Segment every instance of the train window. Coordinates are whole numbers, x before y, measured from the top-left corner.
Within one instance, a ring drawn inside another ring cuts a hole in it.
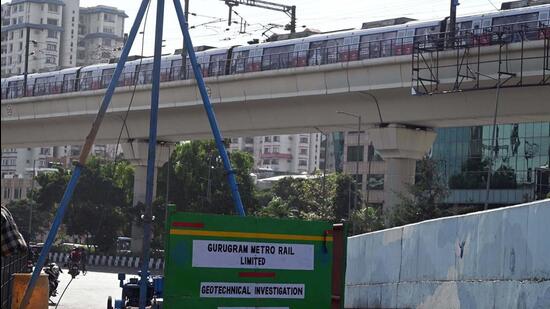
[[[224,75],[226,61],[227,59],[227,55],[228,54],[224,53],[223,54],[213,55],[210,56],[210,61],[208,65],[208,76],[215,76]]]
[[[231,65],[231,73],[244,73],[246,68],[246,63],[249,56],[250,51],[248,50],[243,50],[245,51],[241,51],[233,53],[233,57]]]
[[[439,38],[439,31],[438,27],[434,25],[434,26],[423,27],[415,29],[415,36],[414,41],[417,42],[423,42],[429,44],[436,42]]]
[[[102,72],[100,87],[102,88],[106,88],[109,84],[111,80],[115,70],[115,68],[111,68],[113,69],[104,69]]]
[[[72,92],[76,90],[75,88],[76,84],[75,85],[76,79],[76,73],[71,73],[73,74],[65,74],[63,77],[62,91],[63,93],[68,92]]]
[[[55,76],[49,76],[47,77],[40,77],[35,79],[35,81],[33,91],[33,95],[37,96],[40,95],[44,95],[52,93],[52,90],[55,85]]]
[[[92,78],[93,72],[91,71],[87,71],[85,72],[81,72],[80,83],[80,90],[87,90],[92,89],[93,77]]]
[[[19,81],[11,81],[8,83],[7,98],[17,98],[22,96],[23,94],[23,80]]]
[[[540,12],[539,15],[539,20],[542,26],[543,25],[550,25],[550,12]]]
[[[538,37],[538,32],[534,31],[530,31],[530,29],[534,29],[538,27],[538,12],[534,13],[530,13],[508,16],[497,17],[493,18],[493,27],[496,27],[495,31],[496,30],[508,33],[504,39],[507,41],[511,41],[516,42],[521,41],[521,32],[525,32],[522,34],[528,39],[532,39],[536,40]]]
[[[287,45],[285,46],[280,46],[276,47],[264,48],[263,52],[261,70],[273,70],[294,67],[295,65],[294,45]]]

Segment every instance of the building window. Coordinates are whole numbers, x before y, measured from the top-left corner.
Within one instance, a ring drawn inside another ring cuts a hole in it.
[[[23,48],[23,42],[19,42],[19,50],[20,52]]]
[[[271,137],[269,136],[265,136],[264,139],[265,142],[271,142]]]
[[[57,19],[47,18],[47,23],[48,25],[52,25],[56,26],[58,25],[58,21]]]
[[[103,27],[103,31],[104,33],[108,33],[113,34],[114,32],[114,28],[110,27]]]
[[[48,36],[46,37],[51,38],[57,38],[57,31],[53,30],[48,30]]]
[[[368,175],[367,186],[368,189],[375,190],[383,190],[384,188],[384,175],[382,174],[370,174],[372,175]]]
[[[51,12],[58,12],[58,8],[59,9],[57,4],[48,4],[48,11]]]
[[[24,17],[22,16],[21,16],[17,18],[17,23],[19,24],[23,23],[23,21]]]
[[[6,188],[3,189],[3,198],[6,199],[10,199],[11,195],[11,188],[4,187]]]
[[[347,161],[350,162],[358,162],[356,161],[362,162],[363,160],[363,158],[364,146],[360,145],[362,146],[348,146],[347,153]]]
[[[273,148],[272,152],[275,153],[279,153],[279,146],[273,146]]]
[[[54,56],[46,56],[45,61],[45,63],[50,64],[56,64],[56,57]]]
[[[57,47],[56,44],[47,44],[47,50],[52,51],[57,51]]]
[[[264,153],[270,153],[270,149],[266,147],[265,149],[264,147]]]
[[[276,142],[280,142],[280,136],[273,136],[273,141]]]
[[[299,160],[298,165],[301,166],[307,166],[307,160]]]
[[[300,143],[308,143],[308,137],[300,137]]]
[[[269,165],[270,164],[270,160],[268,159],[264,159],[263,161],[263,165]]]
[[[279,160],[275,159],[272,159],[271,162],[272,165],[278,165],[279,164]]]
[[[306,148],[300,148],[299,153],[301,155],[307,155],[308,153],[308,149]]]
[[[24,30],[20,30],[20,36],[18,37],[23,38],[24,38]]]
[[[353,181],[357,186],[358,190],[361,190],[362,186],[363,175],[361,174],[355,174],[353,175],[352,176]]]
[[[22,55],[18,55],[18,63],[22,63]]]
[[[109,22],[115,22],[115,16],[112,14],[104,13],[104,21]]]

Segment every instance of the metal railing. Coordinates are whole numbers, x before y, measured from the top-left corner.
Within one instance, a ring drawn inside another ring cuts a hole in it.
[[[5,257],[1,257],[1,272],[0,291],[1,289],[0,308],[3,309],[7,309],[11,308],[12,289],[12,282],[13,278],[11,274],[23,272],[26,268],[28,259],[28,254],[22,254],[20,255],[16,255]]]
[[[541,85],[548,85],[550,81],[550,26],[544,23],[539,24],[538,27],[529,26],[524,23],[489,27],[485,29],[461,32],[451,40],[447,34],[425,41],[418,41],[414,43],[412,71],[413,88],[416,94],[432,94],[483,89],[492,89],[497,87],[515,87]],[[526,55],[525,43],[531,41],[539,41],[544,40],[544,46],[540,54],[532,54]],[[536,71],[540,70],[541,77],[533,82],[532,77],[528,82],[523,78],[527,68],[533,70],[533,65],[537,66]],[[483,48],[488,46],[499,46],[493,57],[481,57]],[[456,60],[440,64],[441,53],[450,50],[456,51],[454,55],[446,54],[446,58],[452,57]],[[517,43],[515,50],[509,49],[507,45]],[[442,78],[455,80],[450,83],[442,81]]]
[[[547,22],[534,22],[537,27],[529,27],[533,22],[527,23],[487,27],[483,29],[461,30],[454,36],[453,44],[449,44],[449,33],[432,33],[410,37],[384,39],[345,45],[328,46],[267,55],[257,56],[240,57],[238,52],[234,54],[234,58],[202,63],[201,68],[204,77],[212,77],[245,73],[303,67],[317,66],[337,63],[406,55],[413,55],[426,51],[433,52],[448,49],[459,49],[488,46],[498,44],[548,39],[550,32]],[[2,88],[1,99],[12,99],[27,96],[35,96],[101,89],[106,89],[112,75],[108,74],[102,76],[82,77],[61,82],[51,82],[29,85],[25,95],[23,87],[23,81],[19,81],[14,85],[8,85]],[[151,83],[152,73],[150,69],[136,72],[127,72],[122,74],[119,80],[119,87],[147,84]],[[175,66],[161,69],[161,82],[190,79],[192,75],[191,65],[185,66]],[[519,26],[523,30],[514,30]]]

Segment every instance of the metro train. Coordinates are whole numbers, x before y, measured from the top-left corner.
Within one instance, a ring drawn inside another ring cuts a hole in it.
[[[413,43],[439,44],[448,27],[448,17],[442,20],[426,21],[416,21],[398,25],[314,35],[308,37],[271,42],[245,46],[235,46],[228,48],[215,48],[195,53],[204,77],[239,74],[243,73],[320,65],[368,59],[413,54]],[[495,44],[493,33],[500,31],[510,33],[509,41],[550,39],[550,4],[458,17],[456,21],[457,37],[469,37],[473,44],[484,45]],[[27,91],[23,91],[23,75],[1,78],[1,94],[3,99],[11,99],[25,96],[35,96],[101,89],[107,87],[117,65],[113,63],[63,69],[59,71],[28,74]],[[153,57],[127,61],[117,86],[128,86],[138,84],[147,84],[151,82],[153,61]],[[181,55],[162,56],[161,65],[161,82],[192,78],[192,69],[188,59],[184,69]]]

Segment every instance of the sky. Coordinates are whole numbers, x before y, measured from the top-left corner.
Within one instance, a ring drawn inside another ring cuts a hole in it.
[[[324,0],[271,0],[269,1],[287,5],[297,5],[297,31],[306,28],[326,31],[350,28],[360,28],[363,22],[398,17],[407,17],[421,20],[434,19],[441,19],[449,15],[450,0]],[[189,18],[189,25],[197,27],[190,30],[194,46],[204,45],[223,47],[245,44],[252,39],[257,39],[261,41],[267,37],[261,35],[269,24],[285,25],[289,22],[290,18],[282,12],[270,11],[253,7],[241,6],[233,7],[235,11],[246,21],[246,33],[239,33],[240,24],[227,25],[228,8],[222,0],[190,0],[190,12],[197,14]],[[172,1],[166,0],[164,14],[164,41],[163,53],[173,53],[175,49],[181,48],[182,38]],[[80,0],[80,6],[84,7],[102,5],[114,6],[125,11],[129,17],[125,24],[125,32],[129,32],[137,13],[141,0],[122,0],[118,1],[100,0]],[[499,0],[461,0],[457,10],[459,16],[468,14],[494,11],[505,1]],[[153,55],[156,0],[152,0],[146,23],[146,30],[144,34],[144,55]],[[138,35],[130,54],[141,55],[142,35]],[[286,32],[281,28],[275,28],[265,34],[269,34]],[[233,14],[234,19],[240,22],[240,18]],[[2,4],[10,1],[1,0]]]

